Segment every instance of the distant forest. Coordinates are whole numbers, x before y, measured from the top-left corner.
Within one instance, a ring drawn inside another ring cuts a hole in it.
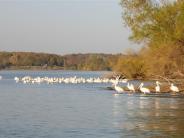
[[[114,65],[117,61],[120,56],[122,56],[123,55],[117,54],[118,55],[106,54],[73,54],[61,56],[62,55],[50,54],[43,53],[23,52],[0,52],[0,69],[60,69],[79,70],[93,70],[91,71],[98,70],[112,70]]]

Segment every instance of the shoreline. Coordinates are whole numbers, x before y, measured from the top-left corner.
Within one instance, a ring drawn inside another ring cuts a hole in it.
[[[8,67],[0,69],[1,71],[4,70],[36,70],[34,71],[39,70],[65,70],[64,67],[56,66],[50,66],[46,67],[40,66],[12,66]]]
[[[5,67],[7,68],[0,69],[0,71],[13,71],[11,70],[20,71],[18,70],[23,71],[25,70],[30,71],[43,71],[41,70],[46,71],[53,71],[51,70],[56,71],[54,70],[58,71],[56,70],[69,71],[94,71],[103,72],[101,71],[107,72],[111,72],[113,71],[105,70],[82,70],[67,68],[62,67],[58,66],[50,66],[46,67],[38,66],[13,66],[9,67]]]

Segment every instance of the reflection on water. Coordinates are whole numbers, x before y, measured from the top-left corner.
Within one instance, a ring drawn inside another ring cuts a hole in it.
[[[172,137],[184,137],[184,104],[183,99],[172,98],[146,97],[128,97],[125,99],[124,95],[114,96],[113,109],[113,114],[114,120],[113,125],[118,128],[121,129],[122,133],[122,138],[126,136],[135,137],[167,137],[165,138]]]
[[[72,71],[68,72],[64,71],[53,71],[55,72],[43,71],[38,72],[32,71],[29,72],[25,71],[5,71],[0,74],[4,79],[0,81],[0,138],[81,138],[123,138],[128,137],[151,138],[162,137],[166,138],[171,137],[184,137],[184,99],[180,98],[169,98],[165,96],[159,95],[155,97],[136,94],[130,95],[127,94],[113,95],[114,91],[110,91],[102,88],[105,88],[111,86],[111,84],[86,84],[72,85],[58,84],[48,85],[46,84],[34,85],[17,83],[12,79],[16,76],[20,77],[25,75],[36,76],[70,76],[97,77],[102,74],[99,72],[76,72]]]

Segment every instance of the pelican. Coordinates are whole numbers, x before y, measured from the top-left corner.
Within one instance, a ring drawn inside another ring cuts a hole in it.
[[[119,83],[115,83],[115,86],[114,87],[117,92],[120,93],[124,92],[124,89],[116,85]]]
[[[119,93],[125,92],[124,91],[124,89],[119,86],[116,85],[118,85],[119,77],[116,77],[116,79],[114,83],[113,81],[114,89]]]
[[[128,81],[127,87],[130,91],[135,92],[135,89],[133,84],[129,84],[129,83]]]
[[[139,90],[145,94],[150,93],[150,90],[147,88],[143,87],[144,83],[141,83],[139,87],[137,87],[141,89]]]
[[[123,83],[127,83],[128,79],[124,79],[120,81]]]
[[[179,92],[179,90],[177,86],[174,86],[173,82],[172,84],[171,82],[170,90],[174,92]]]
[[[14,77],[14,79],[16,82],[17,83],[18,83],[20,79],[18,77]]]
[[[158,81],[156,81],[156,85],[155,90],[156,92],[160,92],[160,87],[161,83]]]

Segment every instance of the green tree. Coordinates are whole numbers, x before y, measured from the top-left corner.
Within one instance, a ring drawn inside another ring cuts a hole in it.
[[[184,33],[183,35],[184,27],[183,28],[184,20],[184,1],[166,2],[166,1],[161,4],[156,4],[151,0],[121,0],[121,4],[123,8],[124,12],[123,13],[123,18],[125,22],[126,25],[131,28],[132,32],[131,39],[137,42],[147,42],[150,46],[154,46],[156,44],[164,43],[164,42],[168,43],[170,41],[178,43],[184,44]]]
[[[121,5],[123,9],[123,15],[124,23],[131,29],[132,33],[129,39],[138,43],[142,43],[148,48],[143,48],[139,53],[137,59],[138,61],[134,62],[134,59],[132,59],[126,64],[137,64],[141,60],[145,60],[143,65],[146,70],[147,74],[146,76],[154,74],[165,75],[173,76],[177,71],[180,74],[184,74],[184,68],[183,70],[184,60],[183,61],[184,53],[184,25],[183,27],[184,21],[184,1],[172,1],[172,2],[164,0],[160,0],[159,2],[151,0],[121,0]]]

